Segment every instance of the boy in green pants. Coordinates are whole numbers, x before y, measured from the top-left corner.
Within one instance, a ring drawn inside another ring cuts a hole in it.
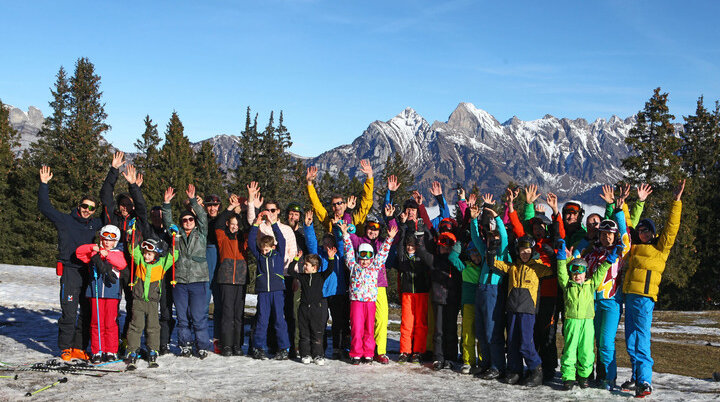
[[[557,256],[557,268],[559,285],[565,298],[565,319],[563,327],[563,334],[565,343],[561,359],[561,370],[564,390],[570,390],[575,386],[576,375],[580,387],[586,389],[589,385],[588,378],[592,371],[594,360],[594,302],[595,290],[609,268],[617,259],[622,250],[623,246],[619,244],[600,266],[590,279],[586,281],[587,262],[581,258],[574,259],[568,264],[566,260],[565,242],[561,240]]]

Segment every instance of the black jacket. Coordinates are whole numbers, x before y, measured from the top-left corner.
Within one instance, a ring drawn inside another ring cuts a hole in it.
[[[310,274],[308,273],[300,273],[296,272],[296,268],[298,261],[294,260],[288,268],[288,276],[297,278],[300,283],[301,290],[300,305],[318,303],[324,299],[323,294],[323,288],[325,280],[334,272],[331,266],[329,266],[323,271]],[[331,264],[338,264],[338,257],[330,261]]]
[[[92,243],[97,232],[102,226],[102,221],[98,218],[92,218],[84,219],[80,216],[77,208],[74,208],[70,214],[64,214],[58,211],[51,205],[49,197],[49,188],[47,183],[40,183],[38,193],[38,207],[41,213],[51,221],[55,226],[58,232],[58,261],[62,262],[64,266],[79,267],[86,265],[76,257],[75,252],[78,247],[84,244]]]
[[[428,293],[430,289],[429,266],[418,256],[417,251],[413,257],[409,257],[405,249],[405,236],[402,232],[397,249],[397,261],[396,268],[401,273],[400,280],[401,281],[400,288],[401,293]]]
[[[427,251],[422,241],[418,241],[418,246],[416,249],[416,253],[425,264],[430,267],[431,291],[431,301],[436,304],[445,305],[455,304],[459,305],[460,301],[462,281],[462,277],[461,272],[449,261],[449,254],[443,254],[433,255]]]
[[[111,224],[117,226],[121,231],[121,235],[120,244],[124,245],[132,239],[126,239],[129,222],[132,218],[136,218],[136,228],[135,245],[139,244],[142,240],[141,232],[145,231],[149,233],[147,229],[149,225],[147,217],[146,203],[139,186],[132,184],[129,185],[129,192],[134,204],[133,212],[127,217],[120,215],[116,209],[116,201],[113,194],[116,182],[120,174],[118,169],[111,167],[101,188],[100,193],[100,198],[103,205],[102,214],[102,220],[104,225]]]

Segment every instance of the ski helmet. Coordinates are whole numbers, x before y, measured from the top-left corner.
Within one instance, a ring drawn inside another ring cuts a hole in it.
[[[101,228],[100,232],[100,237],[105,240],[109,240],[118,241],[120,240],[120,230],[117,226],[113,225],[106,225]]]
[[[371,245],[367,243],[363,243],[359,245],[358,250],[358,259],[372,259],[374,256],[374,251]]]
[[[574,274],[581,274],[586,272],[588,267],[588,263],[582,258],[576,258],[569,262],[567,269],[568,268],[569,273]]]
[[[562,212],[564,215],[566,211],[576,211],[578,214],[578,221],[581,221],[584,215],[584,211],[582,203],[579,201],[571,200],[567,202],[563,205]]]

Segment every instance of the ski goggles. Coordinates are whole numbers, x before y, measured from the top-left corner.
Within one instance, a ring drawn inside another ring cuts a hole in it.
[[[598,229],[599,231],[615,233],[618,233],[619,231],[617,223],[612,220],[604,220],[599,224]]]
[[[118,240],[119,236],[119,234],[114,232],[106,231],[101,233],[101,238],[105,239],[106,240]]]
[[[362,259],[372,259],[374,255],[373,251],[360,251],[358,254],[359,258]]]
[[[452,231],[454,225],[453,224],[449,219],[444,219],[440,222],[439,227],[439,231],[442,232],[447,232]]]
[[[569,263],[568,268],[569,272],[572,274],[581,274],[586,272],[587,270],[587,263],[584,259],[578,258],[576,258]]]
[[[441,235],[437,241],[437,245],[450,248],[454,246],[456,242],[455,236],[448,232],[441,234]]]
[[[381,225],[377,222],[369,222],[367,223],[366,224],[366,229],[379,230],[380,230]]]
[[[86,209],[91,212],[95,210],[96,208],[96,206],[85,203],[81,204],[78,206],[82,209]]]
[[[150,242],[146,241],[143,241],[141,245],[141,248],[146,251],[155,252],[159,252],[159,251],[158,247],[154,244]]]

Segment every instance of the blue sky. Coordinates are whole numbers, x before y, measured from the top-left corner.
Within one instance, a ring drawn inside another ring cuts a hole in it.
[[[89,57],[101,76],[110,130],[106,138],[121,149],[133,151],[133,143],[143,131],[143,118],[148,113],[162,133],[173,110],[177,111],[192,142],[222,133],[237,134],[243,129],[246,106],[258,113],[261,126],[266,124],[270,111],[282,111],[295,143],[291,150],[307,157],[353,140],[374,120],[388,120],[410,105],[429,121],[446,120],[459,102],[470,102],[494,115],[501,123],[515,115],[526,121],[549,115],[573,118],[626,117],[639,111],[658,85],[670,94],[670,110],[677,118],[694,112],[697,98],[702,94],[710,107],[720,96],[720,31],[717,26],[720,2],[706,1],[503,2],[479,1],[375,1],[268,0],[248,2],[227,1],[3,2],[0,20],[2,59],[0,66],[0,100],[23,109],[33,105],[49,113],[50,88],[61,65],[71,72],[78,57]]]

